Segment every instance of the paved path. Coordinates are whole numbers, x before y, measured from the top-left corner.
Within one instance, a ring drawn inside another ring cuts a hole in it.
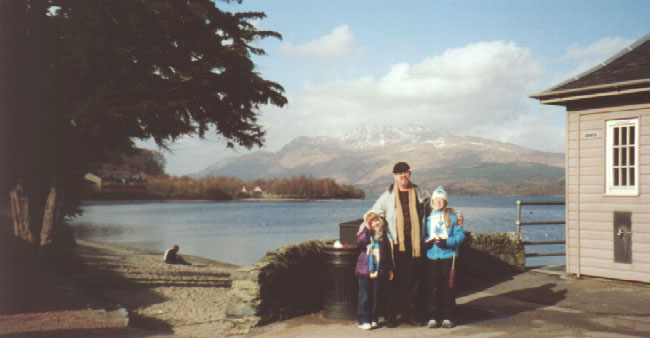
[[[396,328],[381,327],[368,331],[357,328],[355,320],[334,320],[315,314],[268,325],[254,330],[251,336],[278,337],[348,337],[352,336],[393,337],[454,336],[513,337],[585,336],[590,337],[616,337],[627,336],[650,337],[650,284],[607,280],[585,277],[580,279],[546,271],[529,271],[475,292],[461,295],[457,298],[457,326],[452,329],[431,329],[403,324]]]

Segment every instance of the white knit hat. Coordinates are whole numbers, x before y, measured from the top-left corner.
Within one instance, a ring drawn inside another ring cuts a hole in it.
[[[364,214],[364,222],[367,223],[371,215],[372,216],[377,216],[383,225],[383,221],[379,215],[372,211],[369,211]]]
[[[443,187],[442,186],[438,186],[432,193],[432,197],[431,198],[432,202],[437,198],[444,199],[442,200],[447,200],[447,194]]]

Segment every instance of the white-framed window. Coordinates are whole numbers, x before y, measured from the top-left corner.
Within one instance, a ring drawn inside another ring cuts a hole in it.
[[[638,195],[639,180],[638,159],[638,118],[610,120],[606,121],[606,194],[611,195]]]

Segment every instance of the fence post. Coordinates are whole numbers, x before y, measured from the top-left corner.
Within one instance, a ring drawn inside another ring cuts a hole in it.
[[[516,202],[517,206],[517,211],[516,226],[516,230],[517,234],[521,237],[520,233],[521,221],[521,205],[522,201],[521,200],[517,200]]]

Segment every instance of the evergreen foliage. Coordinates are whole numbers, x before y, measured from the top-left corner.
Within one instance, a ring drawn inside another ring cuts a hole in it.
[[[104,174],[118,173],[139,174],[153,176],[163,175],[165,171],[166,160],[160,152],[153,150],[136,148],[127,153],[115,154],[108,154],[108,161],[94,167],[91,171],[93,173]]]
[[[31,238],[22,240],[37,243],[45,214],[57,211],[56,219],[73,211],[83,175],[93,163],[102,163],[108,154],[127,152],[134,147],[133,138],[152,138],[163,148],[184,135],[203,135],[213,129],[225,139],[229,147],[240,146],[249,148],[263,145],[264,131],[257,121],[258,107],[267,104],[282,106],[287,103],[282,86],[260,77],[250,56],[265,53],[252,45],[257,39],[281,36],[275,32],[258,30],[250,21],[265,17],[264,13],[231,13],[220,10],[211,0],[5,0],[0,2],[0,152],[0,189],[2,193],[13,192],[14,220],[17,214]],[[46,201],[56,199],[51,208],[46,208]],[[58,213],[66,204],[72,206]]]

